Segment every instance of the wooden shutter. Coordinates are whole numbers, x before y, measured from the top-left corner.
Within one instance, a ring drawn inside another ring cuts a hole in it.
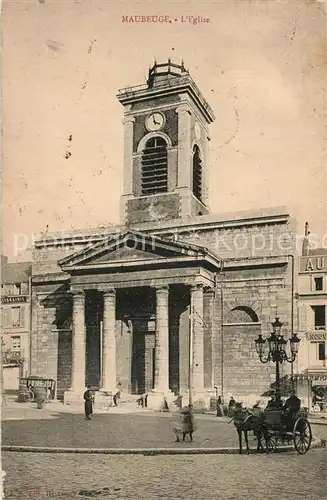
[[[298,310],[299,318],[299,332],[301,333],[306,333],[309,327],[308,322],[308,305],[305,303],[299,303],[299,312]]]
[[[19,316],[19,325],[21,328],[25,326],[25,307],[20,307]]]
[[[10,327],[11,325],[11,308],[5,307],[4,307],[2,311],[2,319],[3,327],[6,328]]]
[[[20,307],[14,306],[16,307],[11,307],[11,322],[10,326],[15,327],[19,327],[19,319]]]

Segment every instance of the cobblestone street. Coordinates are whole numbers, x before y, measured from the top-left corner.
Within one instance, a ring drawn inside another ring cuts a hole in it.
[[[172,429],[173,416],[168,413],[153,413],[142,415],[120,415],[116,414],[94,415],[91,421],[86,421],[84,415],[68,414],[57,414],[53,419],[38,419],[41,413],[35,410],[35,419],[3,421],[2,445],[9,445],[68,447],[103,448],[135,448],[144,447],[183,446],[183,443],[174,443],[174,437]],[[236,432],[233,424],[218,422],[217,417],[205,416],[200,416],[196,419],[197,429],[194,436],[194,446],[216,447],[237,446],[238,442]]]
[[[22,453],[3,452],[3,468],[7,473],[5,484],[6,499],[23,500],[32,498],[45,499],[63,499],[86,500],[90,498],[104,499],[195,500],[243,500],[247,498],[254,500],[300,500],[319,500],[325,496],[327,484],[326,480],[327,454],[325,448],[311,451],[306,455],[299,457],[296,453],[241,456],[237,455],[157,456],[148,457],[131,455],[125,456]]]
[[[188,440],[184,443],[174,443],[174,436],[172,428],[174,417],[172,413],[151,412],[124,414],[111,413],[93,415],[92,421],[86,421],[83,414],[57,412],[50,407],[39,410],[22,405],[11,408],[5,408],[2,413],[2,445],[37,446],[67,448],[153,448],[190,446]],[[195,415],[196,428],[193,446],[202,448],[231,447],[238,447],[237,435],[233,423],[228,423],[230,419],[221,420],[213,415],[202,415]],[[314,424],[312,428],[314,437],[327,440],[327,425],[320,425]],[[256,443],[252,434],[249,438],[251,448],[256,448]]]

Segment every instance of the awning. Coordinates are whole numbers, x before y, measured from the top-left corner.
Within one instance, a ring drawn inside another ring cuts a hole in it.
[[[313,388],[313,386],[322,386],[327,387],[327,380],[312,380],[311,384]]]
[[[299,380],[310,380],[312,383],[312,385],[323,385],[327,384],[327,369],[325,370],[320,370],[322,371],[314,370],[306,370],[302,373],[298,374],[293,374],[293,378]]]

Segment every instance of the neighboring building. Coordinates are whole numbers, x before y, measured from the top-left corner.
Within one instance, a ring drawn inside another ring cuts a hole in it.
[[[299,331],[301,338],[297,366],[298,391],[307,402],[307,404],[311,409],[315,402],[319,401],[327,406],[327,291],[327,248],[310,249],[308,227],[306,223],[306,231],[302,255],[299,259],[298,295],[299,325]]]
[[[115,390],[119,383],[124,394],[148,394],[148,407],[159,407],[165,397],[172,398],[177,394],[187,395],[189,384],[189,351],[193,344],[193,404],[208,405],[216,390],[227,399],[232,395],[245,401],[265,393],[275,381],[275,366],[261,364],[255,351],[254,340],[260,331],[267,335],[276,313],[284,324],[284,333],[289,335],[292,297],[292,266],[289,254],[293,254],[295,239],[292,221],[284,208],[211,216],[207,203],[209,164],[208,154],[209,126],[215,118],[213,111],[185,68],[169,62],[150,69],[147,84],[119,90],[118,99],[124,107],[124,185],[121,201],[121,226],[100,230],[45,234],[35,242],[33,253],[32,284],[33,301],[32,374],[56,378],[58,393],[67,402],[81,398],[86,383],[104,391]],[[190,306],[193,310],[193,337],[190,345]],[[216,187],[215,197],[225,186]]]
[[[3,255],[1,255],[1,270],[2,268],[5,264],[7,264],[8,260],[8,257]]]
[[[1,279],[1,323],[3,366],[3,376],[4,390],[9,391],[19,390],[19,377],[25,376],[29,373],[30,353],[30,343],[31,303],[30,296],[31,263],[27,262],[20,263],[6,263],[2,266]]]

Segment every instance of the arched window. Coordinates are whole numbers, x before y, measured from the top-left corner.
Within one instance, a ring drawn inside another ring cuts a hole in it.
[[[240,306],[233,308],[230,312],[228,316],[228,323],[251,323],[255,322],[255,323],[259,322],[258,316],[257,315],[254,310],[249,307],[245,306]]]
[[[153,137],[146,142],[142,157],[142,187],[141,192],[143,196],[158,193],[167,192],[168,188],[168,179],[167,156],[167,142],[161,137]]]
[[[199,148],[196,144],[193,149],[193,193],[200,201],[202,198],[202,162]]]

